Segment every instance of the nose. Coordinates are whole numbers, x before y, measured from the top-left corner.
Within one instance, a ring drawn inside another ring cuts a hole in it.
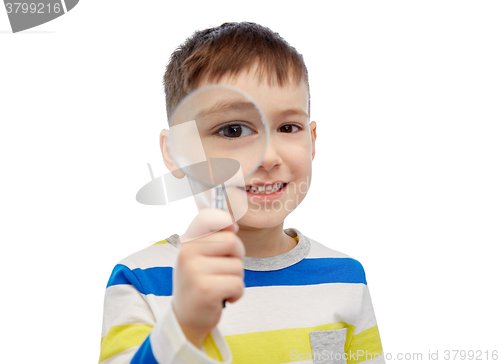
[[[270,171],[274,168],[279,166],[283,163],[283,159],[281,157],[281,152],[278,147],[271,138],[268,145],[266,152],[262,161],[259,168],[266,171]]]

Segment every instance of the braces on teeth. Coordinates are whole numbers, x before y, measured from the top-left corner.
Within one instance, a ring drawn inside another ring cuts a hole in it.
[[[248,191],[252,193],[259,193],[270,194],[276,192],[282,188],[284,184],[282,183],[275,183],[274,185],[260,186],[254,186],[246,187],[246,191]]]

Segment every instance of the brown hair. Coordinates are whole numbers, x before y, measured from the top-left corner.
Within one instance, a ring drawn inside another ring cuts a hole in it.
[[[169,119],[174,109],[187,94],[196,88],[198,83],[205,78],[209,82],[217,82],[226,74],[235,75],[245,69],[249,68],[256,62],[258,63],[259,81],[266,75],[271,86],[276,81],[279,86],[283,86],[293,79],[297,84],[304,79],[309,87],[307,70],[302,56],[279,35],[268,28],[254,23],[246,22],[239,23],[225,23],[219,26],[196,32],[182,44],[172,53],[163,78],[163,82],[166,98],[167,115]]]

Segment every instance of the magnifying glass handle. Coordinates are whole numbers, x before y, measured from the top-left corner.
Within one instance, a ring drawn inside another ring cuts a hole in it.
[[[225,193],[225,189],[223,185],[220,185],[213,189],[212,202],[212,208],[227,210],[226,198]],[[225,308],[226,304],[226,300],[224,299],[222,303],[223,308]]]
[[[225,189],[223,185],[220,185],[215,188],[215,196],[213,196],[212,201],[212,208],[227,210],[226,204],[225,206],[226,201],[225,194]]]

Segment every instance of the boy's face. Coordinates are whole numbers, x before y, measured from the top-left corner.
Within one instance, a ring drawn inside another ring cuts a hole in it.
[[[246,186],[273,185],[277,182],[283,183],[285,187],[274,193],[268,194],[256,193],[255,188],[247,192],[240,190],[240,194],[246,194],[248,202],[248,212],[237,222],[241,229],[251,229],[270,228],[280,225],[288,214],[296,208],[304,198],[311,182],[312,162],[315,153],[316,125],[315,121],[309,124],[308,109],[308,93],[305,81],[297,85],[293,80],[288,85],[281,87],[277,85],[269,86],[267,79],[259,80],[256,74],[256,65],[248,71],[243,71],[233,77],[225,76],[217,83],[231,86],[242,90],[251,96],[260,107],[266,116],[270,132],[270,137],[267,151],[258,169],[244,181]],[[202,87],[214,83],[204,81],[198,85]]]

